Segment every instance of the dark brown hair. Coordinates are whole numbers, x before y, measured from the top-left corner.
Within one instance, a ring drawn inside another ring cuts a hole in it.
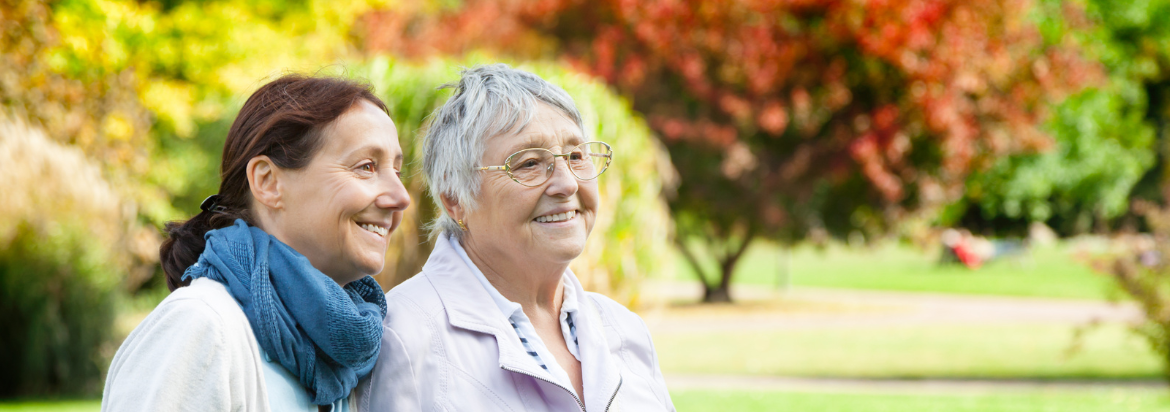
[[[168,287],[171,291],[189,284],[181,279],[185,270],[195,263],[205,248],[204,235],[211,230],[229,226],[238,218],[255,225],[250,209],[251,198],[246,169],[248,162],[256,156],[266,155],[279,167],[286,169],[299,169],[307,166],[322,145],[323,137],[321,129],[339,117],[360,100],[367,100],[388,112],[385,104],[373,94],[370,86],[350,80],[336,78],[314,77],[293,74],[284,76],[264,85],[251,95],[240,110],[227,135],[222,158],[220,187],[214,203],[216,207],[205,210],[185,222],[176,221],[167,223],[165,229],[168,236],[160,248],[160,258],[165,274]]]

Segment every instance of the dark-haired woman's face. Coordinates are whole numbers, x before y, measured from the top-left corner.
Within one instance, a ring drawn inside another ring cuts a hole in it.
[[[402,213],[411,201],[399,175],[404,159],[393,120],[375,105],[363,100],[323,129],[322,146],[306,168],[285,172],[281,190],[283,210],[271,233],[307,257],[314,266],[342,285],[365,276],[379,273],[383,267],[389,236],[401,221]]]

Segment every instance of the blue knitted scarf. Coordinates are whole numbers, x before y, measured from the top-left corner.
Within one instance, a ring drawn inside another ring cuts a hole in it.
[[[316,405],[329,405],[348,395],[360,379],[369,374],[378,356],[382,334],[382,321],[386,312],[385,298],[377,282],[368,276],[343,287],[311,265],[307,258],[262,230],[248,225],[243,220],[236,220],[234,225],[205,233],[206,247],[196,263],[185,271],[183,280],[204,277],[223,283],[241,306],[261,347],[266,353],[299,378]]]

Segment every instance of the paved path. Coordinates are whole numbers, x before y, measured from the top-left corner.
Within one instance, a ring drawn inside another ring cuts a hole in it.
[[[1167,383],[1162,380],[1035,380],[1013,379],[993,380],[977,379],[888,379],[828,378],[811,378],[756,376],[667,374],[664,378],[671,390],[743,390],[848,393],[959,394],[1001,393],[1007,391],[1061,391],[1112,390],[1116,389],[1162,391],[1167,390]]]
[[[677,308],[647,310],[642,313],[652,331],[658,333],[844,328],[882,328],[894,326],[1056,324],[1088,325],[1095,322],[1114,323],[1138,323],[1144,316],[1135,304],[1076,300],[975,296],[923,293],[797,288],[784,292],[764,287],[736,286],[731,293],[748,308],[733,316],[693,316]],[[701,295],[700,286],[694,282],[652,282],[642,288],[651,300],[677,300]],[[771,306],[758,305],[762,302],[772,302]]]

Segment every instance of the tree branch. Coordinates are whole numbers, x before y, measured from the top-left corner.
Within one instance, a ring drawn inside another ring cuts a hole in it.
[[[707,281],[707,277],[700,263],[697,258],[689,249],[685,244],[681,237],[676,236],[674,240],[676,245],[682,253],[684,257],[690,264],[694,270],[696,276],[698,276],[700,281],[704,283],[708,288],[710,284]]]

